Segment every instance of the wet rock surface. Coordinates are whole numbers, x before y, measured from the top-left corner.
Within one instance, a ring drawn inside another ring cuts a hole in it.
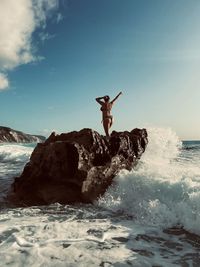
[[[146,129],[133,129],[132,131],[118,132],[113,131],[109,139],[101,135],[97,132],[91,129],[81,129],[83,130],[57,135],[53,132],[46,141],[37,145],[32,154],[29,162],[27,163],[21,176],[16,178],[12,186],[12,189],[9,195],[9,199],[13,202],[28,205],[37,205],[48,204],[57,202],[62,203],[74,203],[81,202],[88,203],[92,202],[105,193],[106,189],[110,186],[114,177],[123,169],[131,170],[137,163],[144,151],[148,142]]]

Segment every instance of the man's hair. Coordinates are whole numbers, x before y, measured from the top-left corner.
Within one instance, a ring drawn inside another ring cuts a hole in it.
[[[111,98],[107,95],[105,96],[104,97],[105,102],[108,102],[110,99]]]

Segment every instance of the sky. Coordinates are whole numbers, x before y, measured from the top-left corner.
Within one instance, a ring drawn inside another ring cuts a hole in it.
[[[109,95],[113,99],[121,90],[124,94],[118,99],[112,110],[114,118],[113,130],[121,131],[147,127],[169,127],[176,132],[180,139],[191,140],[200,139],[200,122],[199,118],[200,110],[200,81],[199,77],[200,65],[200,1],[191,0],[96,0],[0,0],[0,124],[29,133],[48,135],[51,131],[62,132],[91,128],[103,134],[100,107],[94,99],[100,96]]]

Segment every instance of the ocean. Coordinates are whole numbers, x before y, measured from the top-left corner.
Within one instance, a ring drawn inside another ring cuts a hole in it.
[[[92,204],[63,205],[56,203],[48,206],[18,207],[11,206],[5,198],[14,178],[21,173],[36,144],[0,144],[0,266],[10,266],[57,267],[96,266],[105,267],[114,266],[118,267],[133,266],[137,267],[180,266],[200,266],[200,141],[181,141],[176,134],[169,128],[148,128],[149,143],[145,152],[136,168],[130,172],[123,169],[114,180],[113,184],[99,200]]]

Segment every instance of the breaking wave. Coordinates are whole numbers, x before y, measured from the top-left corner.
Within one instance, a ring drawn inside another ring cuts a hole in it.
[[[170,227],[179,224],[189,231],[200,234],[199,224],[200,226],[200,164],[197,164],[197,158],[194,158],[189,150],[184,152],[182,149],[182,143],[177,136],[171,129],[155,128],[148,129],[149,143],[146,151],[142,157],[136,169],[130,172],[126,171],[121,171],[119,175],[115,178],[115,182],[108,190],[104,196],[98,201],[98,205],[108,208],[114,211],[118,211],[123,212],[132,216],[140,223],[147,225],[154,225],[163,228]]]
[[[35,145],[35,144],[4,144],[0,145],[0,161],[1,163],[10,162],[26,162],[29,158],[32,152]]]

